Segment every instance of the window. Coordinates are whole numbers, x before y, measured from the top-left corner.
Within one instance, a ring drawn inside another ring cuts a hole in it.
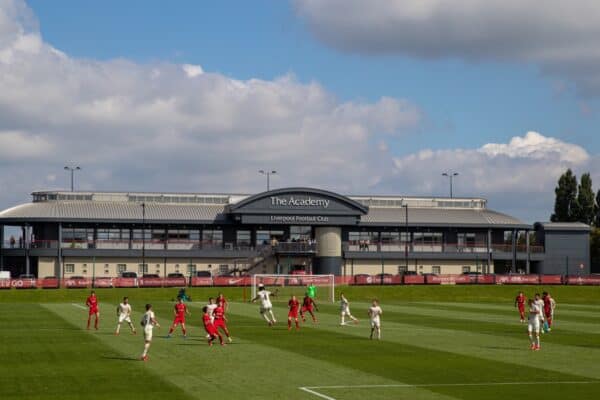
[[[462,268],[462,272],[465,273],[470,273],[471,271],[471,267],[469,266],[463,266]]]
[[[117,264],[117,271],[119,274],[127,271],[127,265],[125,264]]]
[[[180,272],[180,268],[179,264],[175,264],[175,272],[179,273]]]
[[[398,266],[398,274],[402,274],[406,273],[408,269],[406,265],[400,265],[402,266]]]
[[[378,241],[379,236],[378,232],[349,232],[349,241],[354,242],[364,241],[365,242],[374,243]]]
[[[381,240],[382,244],[390,244],[399,242],[400,238],[400,233],[398,232],[381,232]]]
[[[238,246],[247,246],[251,244],[251,232],[248,230],[238,230],[236,233],[236,242]]]
[[[196,273],[197,268],[195,264],[188,264],[187,269],[187,274],[190,276],[194,276]]]
[[[228,273],[229,271],[229,265],[225,264],[221,264],[223,265],[219,265],[219,275],[224,275]]]
[[[147,274],[148,272],[148,264],[139,264],[138,267],[138,272],[141,274]]]
[[[436,274],[437,275],[441,274],[441,267],[439,266],[432,266],[432,274]]]
[[[278,240],[282,240],[284,233],[282,230],[257,230],[256,233],[256,245],[266,245],[270,244],[272,239],[275,238]]]
[[[223,243],[223,231],[221,230],[203,230],[202,233],[202,241],[209,244],[219,244],[219,245]]]
[[[290,240],[293,241],[304,240],[308,240],[311,238],[312,234],[312,228],[309,226],[290,226]]]
[[[73,274],[74,272],[75,267],[74,264],[65,264],[65,274]]]

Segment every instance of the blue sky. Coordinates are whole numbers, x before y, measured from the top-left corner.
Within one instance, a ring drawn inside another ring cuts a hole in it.
[[[240,79],[260,78],[271,79],[291,72],[304,82],[315,80],[344,100],[364,99],[373,101],[382,96],[408,98],[424,110],[428,118],[421,134],[408,136],[393,145],[399,154],[412,152],[423,148],[474,147],[490,142],[504,142],[509,138],[532,130],[583,145],[593,152],[598,152],[600,144],[594,137],[599,120],[597,111],[590,115],[583,115],[580,103],[597,104],[593,101],[578,98],[572,89],[558,94],[558,80],[543,76],[534,65],[486,62],[470,63],[459,60],[423,61],[395,55],[377,57],[344,53],[330,48],[316,40],[296,14],[292,2],[271,0],[207,2],[184,0],[167,5],[164,1],[125,1],[106,0],[99,2],[29,0],[29,4],[39,18],[43,37],[56,47],[74,56],[98,59],[126,58],[145,63],[160,61],[201,64],[205,71],[218,72]]]
[[[0,0],[0,177],[0,185],[12,189],[0,194],[0,209],[28,200],[31,190],[65,188],[69,182],[62,169],[66,162],[82,165],[77,186],[85,190],[187,191],[257,192],[265,184],[257,169],[278,169],[273,186],[307,185],[348,193],[403,194],[418,196],[446,196],[449,188],[440,172],[458,170],[455,193],[460,196],[481,196],[489,199],[491,207],[530,221],[548,219],[552,209],[554,187],[561,172],[572,167],[578,175],[589,170],[596,183],[600,181],[600,142],[595,131],[599,121],[600,72],[600,2],[577,0],[566,10],[559,0],[549,0],[542,11],[535,0],[521,0],[515,8],[503,0],[468,1],[416,0],[371,0],[367,8],[362,0],[278,0],[201,2],[197,1],[150,1]]]

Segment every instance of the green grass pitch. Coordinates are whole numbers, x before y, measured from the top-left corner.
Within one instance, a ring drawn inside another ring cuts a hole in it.
[[[287,293],[282,291],[275,308],[278,324],[270,329],[258,314],[258,305],[245,302],[250,292],[239,288],[222,290],[230,300],[229,325],[234,341],[228,346],[207,346],[201,322],[201,307],[209,295],[216,296],[218,288],[189,289],[191,315],[188,319],[189,337],[184,341],[179,330],[171,339],[164,338],[172,319],[172,301],[177,289],[98,289],[102,324],[97,332],[84,330],[88,312],[81,307],[89,290],[10,290],[0,292],[0,399],[162,399],[306,399],[310,400],[397,399],[499,399],[516,398],[563,399],[597,399],[600,392],[600,287],[548,287],[558,303],[555,330],[542,336],[542,351],[529,351],[525,325],[519,323],[512,299],[521,288],[528,296],[543,288],[507,286],[450,287],[341,287],[351,302],[351,310],[361,321],[356,325],[339,326],[338,305],[320,301],[319,324],[304,323],[299,331],[287,331]],[[143,305],[151,301],[162,328],[156,329],[148,363],[139,361],[143,345],[142,335],[131,335],[124,324],[120,336],[114,336],[117,303],[123,295],[129,295],[134,311],[134,322],[138,331]],[[370,341],[366,310],[372,297],[379,297],[383,309],[381,341]]]

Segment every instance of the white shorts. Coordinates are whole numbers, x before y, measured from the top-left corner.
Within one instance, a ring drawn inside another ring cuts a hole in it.
[[[129,315],[123,314],[119,316],[118,321],[120,323],[122,323],[124,321],[128,323],[131,323],[131,319]]]
[[[144,340],[148,342],[152,341],[153,334],[153,330],[151,326],[150,328],[145,327],[144,330]]]
[[[265,305],[260,307],[260,313],[263,314],[266,312],[271,311],[272,309],[272,305]]]
[[[536,318],[537,319],[531,320],[529,320],[528,327],[528,332],[531,333],[533,332],[538,333],[540,332],[540,320]]]
[[[378,328],[379,330],[380,326],[380,321],[379,319],[375,319],[370,321],[372,329],[373,328]]]
[[[340,313],[343,317],[345,315],[347,316],[351,316],[350,310],[349,307],[345,307],[347,308],[341,309]]]

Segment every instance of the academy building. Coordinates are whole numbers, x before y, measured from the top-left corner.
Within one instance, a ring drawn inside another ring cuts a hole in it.
[[[313,188],[284,188],[252,195],[230,194],[66,192],[58,191],[34,192],[32,201],[0,212],[0,267],[16,276],[27,273],[40,277],[116,277],[126,273],[166,275],[181,274],[186,276],[267,273],[289,273],[300,270],[313,273],[332,273],[338,275],[503,273],[586,274],[590,272],[589,247],[589,227],[583,224],[525,223],[511,216],[489,209],[485,199],[388,196],[348,196]]]

